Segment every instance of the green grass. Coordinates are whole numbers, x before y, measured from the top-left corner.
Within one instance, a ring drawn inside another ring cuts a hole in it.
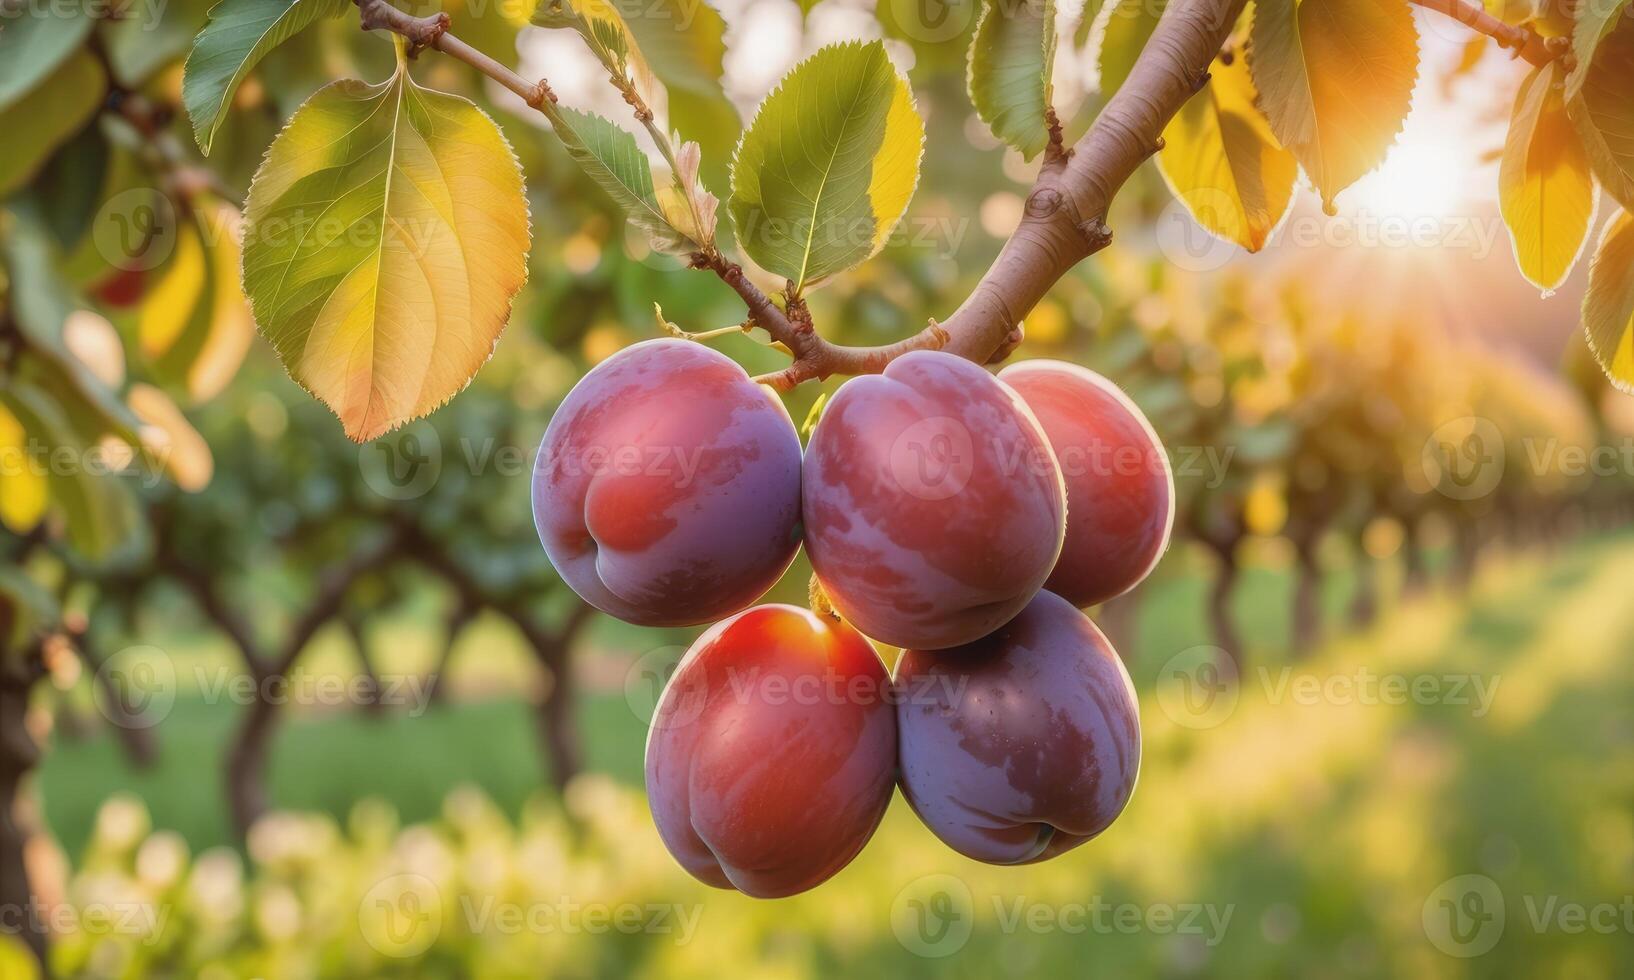
[[[1354,976],[1613,976],[1634,972],[1634,935],[1532,924],[1543,907],[1617,905],[1634,892],[1634,680],[1624,662],[1634,648],[1633,541],[1626,535],[1580,543],[1557,556],[1521,555],[1492,561],[1468,596],[1442,592],[1390,607],[1371,629],[1337,630],[1319,652],[1293,662],[1286,647],[1288,578],[1267,566],[1250,573],[1237,600],[1250,664],[1236,709],[1212,728],[1188,728],[1164,708],[1161,670],[1175,652],[1206,640],[1198,570],[1173,566],[1145,593],[1133,673],[1142,692],[1144,743],[1142,778],[1129,810],[1103,838],[1044,865],[996,869],[961,859],[928,835],[899,800],[862,856],[823,888],[793,899],[763,903],[697,886],[664,857],[638,793],[643,728],[616,691],[586,702],[584,740],[592,768],[614,777],[608,786],[589,781],[569,804],[590,826],[573,859],[536,864],[561,844],[526,849],[533,900],[683,902],[702,914],[696,942],[676,944],[671,937],[449,936],[426,958],[322,975],[423,977],[568,975],[715,976],[724,968],[763,976],[990,977],[999,974]],[[346,840],[313,831],[311,847],[334,849],[321,863],[257,868],[254,881],[300,888],[336,860],[361,876],[338,887],[367,890],[380,850],[353,802],[374,795],[391,800],[407,822],[426,821],[464,863],[487,868],[512,831],[470,832],[470,800],[448,810],[442,796],[457,784],[477,785],[523,827],[517,840],[553,841],[554,803],[527,803],[543,783],[527,709],[503,698],[379,722],[348,714],[293,717],[279,734],[272,786],[277,806],[332,814]],[[42,786],[50,821],[71,845],[84,837],[97,802],[113,789],[135,790],[149,802],[156,826],[178,828],[197,846],[224,840],[214,779],[231,713],[188,705],[166,723],[165,761],[151,775],[132,777],[104,738],[54,746]],[[1507,901],[1502,937],[1492,951],[1467,959],[1436,948],[1431,932],[1441,883],[1469,874],[1491,878]],[[1473,677],[1499,685],[1488,711],[1444,697],[1396,703],[1333,695],[1308,704],[1276,692],[1282,669],[1315,684],[1374,675],[1443,682]],[[970,892],[973,933],[948,960],[912,955],[893,925],[925,883],[952,880]],[[312,921],[312,933],[245,949],[252,972],[313,943],[357,951],[344,926]],[[1220,934],[1178,932],[1144,917],[1192,908],[1229,920]],[[1141,921],[1072,927],[1057,916],[1097,904],[1127,908]],[[487,633],[473,643],[467,673],[505,655]],[[1016,905],[1043,913],[1042,927],[1006,926],[1004,915]],[[1323,599],[1335,623],[1350,586],[1336,577]]]

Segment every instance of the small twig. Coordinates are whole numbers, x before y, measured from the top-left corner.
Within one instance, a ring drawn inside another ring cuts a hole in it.
[[[1561,51],[1553,48],[1542,37],[1529,27],[1509,24],[1490,14],[1480,7],[1463,0],[1409,0],[1414,4],[1452,18],[1473,30],[1493,38],[1501,47],[1512,51],[1535,66],[1542,67],[1556,58]]]

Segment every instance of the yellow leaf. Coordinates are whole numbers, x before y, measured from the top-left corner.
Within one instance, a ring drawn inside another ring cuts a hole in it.
[[[208,445],[175,404],[161,389],[139,383],[132,386],[127,397],[130,408],[144,424],[140,432],[143,448],[160,468],[169,473],[177,486],[185,492],[196,493],[207,487],[213,475],[213,456]]]
[[[220,201],[200,206],[200,219],[206,228],[212,283],[210,326],[186,370],[185,389],[194,403],[206,401],[220,393],[237,373],[254,338],[254,323],[241,286],[238,272],[241,259],[242,220],[238,210]]]
[[[1295,159],[1278,142],[1255,105],[1256,94],[1248,66],[1239,52],[1215,58],[1207,87],[1192,97],[1164,130],[1164,148],[1158,155],[1158,167],[1172,191],[1204,229],[1251,252],[1259,251],[1290,208],[1298,169]]]
[[[1324,201],[1324,209],[1333,214],[1334,196],[1381,163],[1409,113],[1419,60],[1417,31],[1406,0],[1258,0],[1253,20],[1249,56],[1252,75],[1272,131],[1299,161]]]
[[[141,351],[150,360],[157,360],[171,350],[179,341],[196,312],[206,286],[207,266],[203,243],[198,229],[190,222],[179,222],[173,254],[160,279],[144,300],[138,317],[137,336]]]
[[[379,86],[348,79],[323,88],[302,106],[272,145],[250,188],[243,253],[243,283],[259,327],[295,379],[335,411],[350,438],[364,442],[436,409],[464,388],[490,355],[510,315],[512,299],[526,281],[529,240],[528,208],[519,165],[501,131],[467,99],[423,88],[409,77],[401,48],[396,74]]]
[[[1545,292],[1557,288],[1569,274],[1587,243],[1598,198],[1587,154],[1568,117],[1561,85],[1563,72],[1556,61],[1536,69],[1522,85],[1517,96],[1500,169],[1499,186],[1501,210],[1511,234],[1516,259],[1523,275]]]
[[[1628,208],[1634,206],[1634,99],[1630,95],[1634,90],[1634,18],[1625,14],[1620,20],[1612,19],[1592,50],[1592,60],[1585,69],[1581,60],[1573,76],[1579,86],[1574,91],[1568,86],[1568,108],[1598,178],[1606,191]]]
[[[44,515],[48,504],[46,475],[39,471],[30,448],[29,437],[21,422],[4,405],[0,403],[0,523],[13,532],[21,535],[33,529]]]
[[[1626,392],[1634,392],[1634,216],[1624,210],[1606,224],[1590,269],[1589,283],[1583,306],[1583,319],[1589,345],[1601,367],[1616,386]]]

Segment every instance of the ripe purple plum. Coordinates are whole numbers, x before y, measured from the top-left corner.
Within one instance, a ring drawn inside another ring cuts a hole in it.
[[[1140,732],[1137,701],[1128,674],[1109,642],[1087,616],[1063,599],[1045,590],[1018,616],[990,636],[951,651],[905,650],[894,672],[898,702],[900,786],[910,806],[932,832],[960,854],[992,864],[1024,864],[1050,859],[1100,834],[1118,817],[1131,797],[1140,765]]]
[[[800,544],[801,442],[786,409],[770,390],[753,382],[733,360],[700,344],[662,338],[633,345],[594,367],[571,391],[553,416],[542,441],[534,471],[532,497],[536,526],[548,556],[569,587],[593,606],[624,621],[647,626],[682,626],[709,622],[747,608],[778,580],[794,558]]]
[[[687,871],[705,883],[763,898],[788,896],[815,887],[845,867],[869,841],[889,805],[895,775],[897,730],[889,675],[874,648],[856,631],[838,621],[793,606],[768,605],[752,608],[709,629],[689,650],[669,680],[655,712],[646,750],[646,784],[654,820],[665,845]]]
[[[985,636],[1021,611],[1044,584],[1060,552],[1067,510],[1064,485],[1042,428],[1020,397],[977,364],[945,352],[918,351],[896,358],[881,375],[854,377],[837,390],[811,437],[806,451],[803,490],[806,547],[816,575],[836,610],[863,634],[893,646],[932,649],[956,646]]]
[[[1011,365],[1000,372],[999,379],[1014,389],[1033,411],[1047,435],[1065,479],[1068,505],[1064,548],[1045,587],[1080,608],[1099,604],[1131,590],[1148,576],[1168,546],[1175,516],[1175,489],[1167,454],[1145,415],[1115,384],[1086,368],[1056,360],[1032,360]]]

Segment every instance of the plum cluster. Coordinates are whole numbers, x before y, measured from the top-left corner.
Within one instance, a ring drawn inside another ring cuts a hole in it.
[[[1144,417],[1114,385],[1084,368],[1056,361],[1020,362],[997,375],[952,354],[924,351],[900,356],[881,375],[853,378],[837,389],[804,449],[783,403],[724,355],[688,341],[656,340],[632,346],[594,368],[568,395],[547,428],[535,468],[532,505],[544,548],[566,582],[587,602],[620,619],[643,625],[713,624],[686,653],[661,695],[646,745],[646,784],[657,830],[679,863],[703,882],[766,898],[812,889],[848,864],[871,838],[897,785],[924,825],[960,854],[996,865],[1049,859],[1103,832],[1133,794],[1140,761],[1139,711],[1127,670],[1083,608],[1114,598],[1144,580],[1167,546],[1175,506],[1167,455]],[[821,611],[755,603],[786,571],[803,542],[820,585]],[[873,642],[903,649],[892,675]]]

